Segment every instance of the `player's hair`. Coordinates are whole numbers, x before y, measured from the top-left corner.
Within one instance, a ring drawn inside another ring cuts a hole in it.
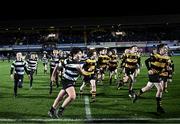
[[[133,47],[137,47],[137,45],[133,45],[130,47],[132,50]]]
[[[73,49],[72,47],[70,54],[72,57],[77,54],[77,53],[81,51],[81,52],[83,51],[79,48],[74,47]]]
[[[116,50],[114,49],[111,50],[111,51],[113,55],[116,54]]]
[[[17,52],[16,55],[18,54],[22,54],[22,52]]]
[[[157,51],[159,52],[161,48],[162,48],[166,45],[164,44],[161,44],[157,45]]]
[[[93,53],[97,51],[95,49],[91,49],[90,51],[89,49],[87,56],[88,54],[88,58],[89,57],[93,56]]]
[[[30,55],[31,55],[35,54],[33,55],[37,54],[35,52],[31,52]]]

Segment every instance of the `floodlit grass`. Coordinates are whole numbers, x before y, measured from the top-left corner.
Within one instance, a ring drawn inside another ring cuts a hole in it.
[[[173,82],[169,84],[168,93],[164,93],[162,103],[166,111],[166,113],[162,115],[156,115],[156,102],[155,98],[156,90],[154,87],[150,92],[145,93],[137,102],[133,104],[128,96],[128,88],[124,87],[118,91],[115,82],[111,87],[109,84],[108,74],[107,74],[102,86],[97,85],[97,101],[94,103],[90,103],[91,114],[93,119],[106,118],[152,118],[156,119],[161,118],[180,118],[180,76],[180,62],[180,57],[172,57],[175,65],[175,74],[173,78]],[[0,115],[0,119],[49,119],[47,113],[58,93],[60,88],[53,87],[53,93],[50,97],[49,92],[49,74],[44,76],[43,71],[43,66],[40,61],[38,69],[38,74],[34,76],[33,88],[30,91],[29,86],[29,80],[25,74],[23,88],[18,90],[18,97],[16,98],[13,97],[13,82],[10,78],[10,67],[11,63],[1,61],[0,64]],[[62,119],[86,119],[84,99],[79,97],[77,93],[77,98],[65,111]],[[141,70],[141,74],[138,76],[137,81],[134,86],[135,91],[138,92],[141,87],[145,86],[148,80],[147,75],[147,71],[144,65]],[[90,96],[90,88],[86,86],[84,94]],[[77,81],[76,90],[78,94],[79,90],[81,80]],[[145,59],[143,56],[142,61],[143,65]]]

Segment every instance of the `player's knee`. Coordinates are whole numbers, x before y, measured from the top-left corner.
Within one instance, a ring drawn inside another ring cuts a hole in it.
[[[159,92],[163,92],[163,88],[159,88],[158,90]]]
[[[69,96],[71,100],[75,100],[76,99],[76,95],[71,95]]]
[[[124,76],[123,78],[123,82],[127,82],[129,78],[128,76]]]

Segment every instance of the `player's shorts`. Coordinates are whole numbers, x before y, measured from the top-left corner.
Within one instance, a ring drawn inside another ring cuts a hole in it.
[[[109,71],[112,72],[116,70],[118,68],[116,67],[110,67],[109,65]]]
[[[84,76],[83,81],[86,83],[90,83],[90,80],[96,80],[96,78],[97,78],[95,74],[93,74],[89,76]]]
[[[125,66],[125,74],[128,76],[132,75],[133,74],[134,74],[136,69],[134,68],[135,69],[126,68]]]
[[[104,68],[100,68],[100,72],[101,74],[105,74],[106,68],[105,66]]]
[[[75,82],[64,78],[63,77],[61,81],[62,87],[62,89],[66,90],[68,88],[72,86],[74,87],[75,86]]]
[[[150,83],[151,82],[159,83],[160,82],[160,78],[159,74],[154,74],[152,75],[148,75]]]
[[[30,73],[28,74],[33,75],[35,71],[34,69],[31,69],[27,71]]]
[[[23,81],[24,76],[22,75],[14,74],[14,83],[17,83],[17,85],[20,89],[21,87],[22,89]]]

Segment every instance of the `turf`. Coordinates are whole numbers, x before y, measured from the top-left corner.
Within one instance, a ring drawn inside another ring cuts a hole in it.
[[[93,119],[97,119],[104,118],[108,119],[115,118],[122,118],[126,119],[130,118],[151,118],[155,119],[172,118],[180,118],[180,112],[180,78],[179,79],[180,72],[180,57],[177,56],[172,58],[174,62],[175,66],[175,72],[172,83],[169,83],[168,92],[163,94],[163,99],[162,103],[166,111],[166,113],[162,115],[156,115],[156,102],[155,98],[156,90],[154,87],[150,92],[145,93],[137,102],[133,104],[128,96],[128,91],[126,86],[119,90],[118,91],[114,81],[112,86],[109,86],[108,74],[107,74],[102,86],[98,85],[97,88],[97,101],[94,103],[90,103],[91,114]],[[47,113],[58,93],[60,88],[53,87],[53,94],[49,96],[49,74],[43,74],[43,65],[39,61],[38,74],[34,76],[34,80],[33,87],[30,91],[29,86],[29,80],[25,74],[23,88],[18,90],[18,97],[16,98],[13,97],[13,82],[10,78],[10,67],[11,63],[1,61],[0,64],[0,115],[0,119],[49,119]],[[64,115],[61,119],[86,119],[84,99],[79,97],[77,93],[77,98],[65,111]],[[141,69],[141,74],[138,76],[137,81],[134,86],[136,93],[141,87],[145,86],[148,80],[147,75],[147,71],[144,65]],[[88,95],[90,99],[90,88],[86,87],[83,95]],[[77,81],[76,90],[78,94],[79,90],[81,80]],[[144,63],[144,56],[142,60],[143,65]]]

